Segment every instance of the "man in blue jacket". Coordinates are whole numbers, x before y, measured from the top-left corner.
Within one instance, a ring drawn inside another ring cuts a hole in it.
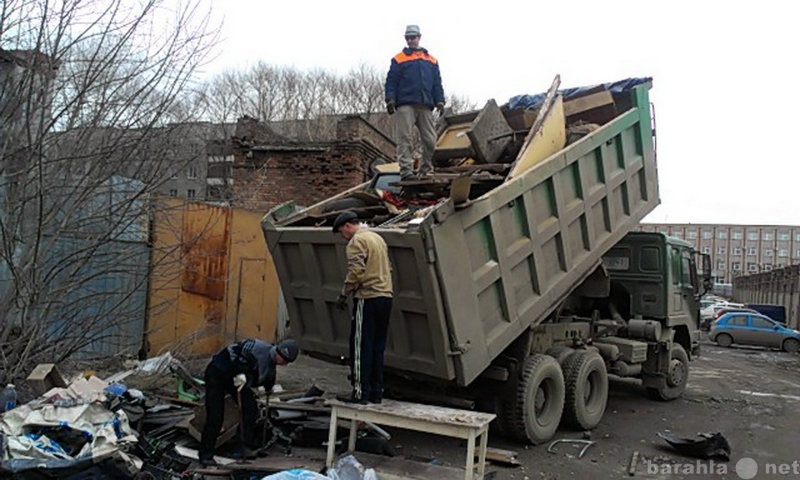
[[[436,139],[432,110],[436,108],[441,116],[445,102],[438,61],[419,45],[421,34],[418,25],[407,25],[405,33],[407,47],[392,58],[385,85],[385,97],[388,114],[397,113],[396,120],[397,144],[397,158],[400,168],[400,175],[403,180],[415,178],[413,154],[413,128],[418,127],[424,152],[416,175],[424,177],[433,171],[432,160]]]
[[[239,406],[242,411],[242,422],[240,426],[244,443],[242,447],[242,456],[254,458],[258,448],[255,430],[258,413],[257,401],[252,389],[261,386],[269,393],[275,384],[276,376],[276,366],[292,363],[297,358],[299,351],[297,343],[291,339],[286,339],[276,345],[257,339],[248,339],[227,346],[215,355],[207,367],[204,376],[206,393],[205,397],[206,421],[201,438],[199,454],[200,463],[205,466],[216,464],[213,458],[217,438],[224,420],[224,400],[227,393],[241,402]]]

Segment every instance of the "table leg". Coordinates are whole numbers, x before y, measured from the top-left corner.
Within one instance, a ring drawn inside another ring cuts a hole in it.
[[[333,466],[333,462],[335,451],[336,438],[337,428],[337,409],[334,405],[331,409],[331,415],[329,431],[328,444],[327,454],[326,461],[326,465],[329,469]]]
[[[475,434],[475,430],[470,430],[468,435],[467,454],[466,469],[465,476],[465,480],[474,480],[474,458],[475,442],[476,438]]]
[[[479,457],[478,471],[479,479],[482,480],[484,479],[485,471],[485,465],[486,457],[488,446],[488,427],[486,427],[481,435]]]
[[[349,436],[348,447],[348,452],[354,452],[355,448],[357,432],[357,422],[355,419],[351,419],[351,424]]]

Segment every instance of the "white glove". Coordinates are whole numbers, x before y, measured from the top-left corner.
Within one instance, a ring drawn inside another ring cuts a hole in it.
[[[244,373],[240,373],[233,378],[233,383],[238,392],[242,390],[242,389],[246,383],[246,377]]]

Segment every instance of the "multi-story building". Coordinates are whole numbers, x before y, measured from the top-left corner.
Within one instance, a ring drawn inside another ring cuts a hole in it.
[[[641,224],[640,231],[660,232],[692,243],[697,250],[710,255],[712,263],[712,274],[716,283],[731,283],[734,277],[766,271],[800,263],[800,226],[782,225],[742,225],[720,224]]]

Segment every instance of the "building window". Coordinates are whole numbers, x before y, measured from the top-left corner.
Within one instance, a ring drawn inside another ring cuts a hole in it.
[[[718,261],[717,266],[717,270],[720,271],[724,271],[725,269],[725,262],[723,261]]]
[[[711,252],[711,247],[709,246],[703,246],[702,249],[702,253],[705,254],[710,254]]]
[[[766,241],[770,241],[774,240],[774,233],[772,232],[764,232],[763,235],[763,239]]]
[[[682,238],[682,236],[683,236],[681,231],[675,231],[670,235],[676,238]]]
[[[727,232],[725,231],[718,231],[717,234],[717,239],[722,240],[727,239]]]
[[[691,230],[687,232],[687,239],[697,239],[697,232],[693,230]]]
[[[758,232],[748,232],[748,240],[758,240]]]
[[[718,246],[717,250],[717,254],[720,255],[725,255],[726,253],[726,247],[724,246]]]
[[[732,239],[737,240],[741,240],[743,237],[743,233],[740,231],[733,231],[731,237]]]
[[[740,271],[741,269],[741,263],[739,262],[732,262],[731,266],[731,270],[736,271]]]
[[[169,196],[172,197],[177,197],[177,189],[170,189],[169,192]]]
[[[786,241],[790,240],[790,234],[787,232],[779,232],[777,236],[778,240],[782,241]]]
[[[764,263],[766,264],[763,264],[763,269],[766,271],[771,271],[772,269],[772,264],[768,263]]]
[[[710,231],[703,231],[702,234],[702,238],[705,239],[711,239],[712,237],[712,232]]]
[[[747,267],[748,265],[748,271],[752,272],[756,272],[758,271],[758,267],[756,263],[752,262],[748,262]]]
[[[190,179],[196,179],[197,177],[197,166],[191,164],[188,168],[187,173],[187,178]]]
[[[800,259],[800,249],[797,249],[795,254],[795,258]]]
[[[732,255],[737,256],[741,256],[742,254],[742,248],[740,247],[733,247],[732,254]]]
[[[196,190],[194,189],[188,189],[187,192],[187,198],[190,199],[194,199],[196,195]]]
[[[757,252],[756,247],[751,247],[748,247],[747,254],[749,256],[755,256]]]
[[[795,240],[796,242],[800,242],[800,233],[795,233]]]
[[[774,253],[774,250],[770,248],[764,249],[764,253],[763,251],[765,257],[772,257]]]
[[[789,255],[789,250],[785,248],[782,248],[778,250],[778,256],[781,257],[788,257]]]

